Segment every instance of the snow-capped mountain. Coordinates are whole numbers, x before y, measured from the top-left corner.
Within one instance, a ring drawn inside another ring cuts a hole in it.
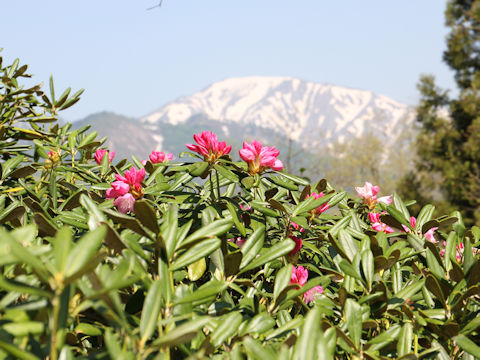
[[[251,126],[281,134],[305,147],[316,146],[325,146],[334,141],[342,143],[356,137],[372,133],[390,143],[394,142],[405,127],[412,123],[414,116],[411,108],[390,98],[367,91],[305,81],[288,77],[246,77],[242,78],[230,78],[213,84],[201,91],[189,96],[182,97],[141,119],[145,126],[153,132],[161,133],[162,125],[187,125],[190,119],[200,115],[224,124],[223,132],[229,136],[242,136],[242,134],[229,134],[229,128],[234,125]]]

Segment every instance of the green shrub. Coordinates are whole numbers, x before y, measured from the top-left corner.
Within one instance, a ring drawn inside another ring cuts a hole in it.
[[[407,204],[394,194],[392,203],[378,201],[375,190],[363,200],[332,188],[324,179],[315,184],[282,171],[248,165],[243,161],[232,161],[228,151],[201,156],[185,152],[181,160],[144,165],[137,159],[110,162],[107,155],[95,162],[92,155],[104,144],[85,128],[73,131],[55,122],[58,111],[79,100],[78,93],[71,98],[68,91],[56,101],[52,84],[50,99],[37,87],[25,90],[16,84],[27,68],[16,64],[1,68],[0,98],[1,130],[0,235],[0,358],[51,359],[87,358],[91,359],[248,358],[256,359],[411,358],[472,358],[480,353],[480,301],[479,228],[466,229],[459,214],[432,219],[433,205],[423,207],[413,226]],[[116,195],[110,190],[116,176],[136,175],[131,166],[147,173]],[[119,212],[119,196],[133,202],[133,211]]]

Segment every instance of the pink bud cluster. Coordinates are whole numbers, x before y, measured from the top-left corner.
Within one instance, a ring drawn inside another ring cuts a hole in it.
[[[167,161],[169,161],[173,159],[173,154],[171,153],[165,153],[161,151],[152,151],[152,152],[149,156],[150,162],[153,164],[163,163]]]
[[[292,273],[290,281],[290,285],[296,285],[297,289],[305,285],[308,279],[308,270],[301,266],[296,267],[292,265]],[[315,300],[315,294],[322,294],[324,291],[323,287],[319,286],[315,286],[303,294],[304,302],[308,304],[309,303]]]
[[[230,153],[232,146],[227,146],[225,141],[220,142],[217,140],[217,136],[212,132],[208,131],[204,131],[199,134],[195,134],[193,137],[197,144],[186,144],[187,148],[199,154],[204,156],[204,160],[210,163],[214,163],[216,160],[222,156]]]
[[[111,163],[115,155],[115,151],[109,151],[102,149],[97,149],[94,155],[95,160],[98,165],[101,165],[103,158],[107,153],[108,155],[109,163]]]
[[[121,213],[134,212],[134,205],[135,201],[143,196],[143,189],[141,184],[145,177],[145,169],[143,168],[138,171],[132,166],[130,170],[125,172],[123,176],[116,174],[116,181],[111,184],[112,187],[106,191],[106,199],[115,199],[114,204]]]

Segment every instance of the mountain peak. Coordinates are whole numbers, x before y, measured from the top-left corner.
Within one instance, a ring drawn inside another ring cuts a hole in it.
[[[158,130],[160,122],[174,125],[184,123],[197,114],[228,124],[237,123],[269,129],[286,134],[292,140],[302,142],[306,146],[324,144],[333,141],[343,142],[350,138],[373,132],[388,138],[393,136],[399,131],[398,127],[413,120],[412,113],[408,106],[382,95],[377,95],[368,91],[306,81],[291,77],[274,77],[252,76],[230,78],[214,83],[193,95],[181,97],[141,120],[152,130]]]

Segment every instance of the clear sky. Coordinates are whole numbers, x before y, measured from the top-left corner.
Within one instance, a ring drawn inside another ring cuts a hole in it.
[[[148,10],[160,0],[3,0],[0,7],[2,29],[0,40],[4,58],[10,61],[17,57],[29,65],[35,81],[48,83],[49,75],[53,74],[58,92],[67,87],[86,90],[79,103],[63,114],[64,119],[73,121],[95,112],[107,110],[135,117],[146,115],[182,95],[188,95],[204,88],[213,82],[230,77],[247,76],[290,76],[312,81],[368,90],[414,105],[418,99],[416,84],[421,73],[433,73],[442,87],[454,89],[453,74],[441,60],[445,44],[444,12],[446,0],[405,0],[399,1],[367,0],[163,0],[162,7]]]

